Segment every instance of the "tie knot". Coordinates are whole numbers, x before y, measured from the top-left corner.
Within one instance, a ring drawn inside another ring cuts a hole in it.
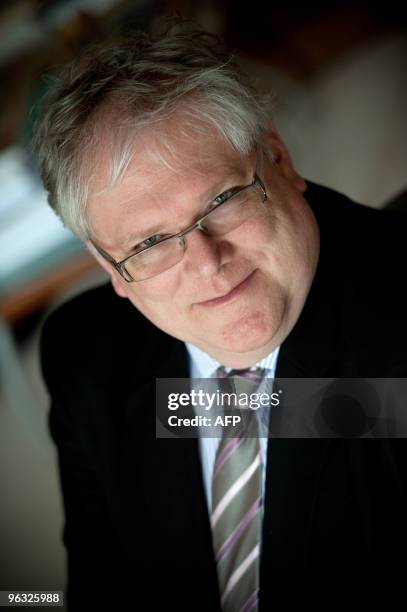
[[[226,372],[225,366],[221,365],[215,371],[212,376],[215,378],[228,378],[237,377],[253,383],[259,385],[262,380],[267,373],[267,369],[256,366],[250,368],[244,369],[233,369],[229,372]]]

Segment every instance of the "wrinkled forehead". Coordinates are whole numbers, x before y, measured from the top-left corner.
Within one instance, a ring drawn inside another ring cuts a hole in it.
[[[138,131],[130,129],[120,137],[117,132],[107,136],[99,143],[99,152],[96,151],[94,168],[89,196],[112,191],[124,178],[133,182],[138,189],[146,189],[152,186],[159,188],[173,182],[180,184],[184,181],[205,179],[241,165],[245,156],[235,150],[217,130],[204,124],[185,127],[180,116],[179,121],[163,122],[158,125]]]

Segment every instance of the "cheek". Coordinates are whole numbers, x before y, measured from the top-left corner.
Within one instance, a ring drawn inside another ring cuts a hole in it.
[[[175,273],[168,271],[158,277],[144,281],[136,286],[132,286],[127,295],[128,298],[137,309],[147,318],[152,322],[165,331],[169,331],[168,323],[175,323],[177,319],[183,315],[180,308],[179,304],[177,304],[176,297],[179,284]]]
[[[174,300],[180,286],[179,271],[174,268],[153,278],[133,284],[128,295],[129,299],[139,308],[160,308],[160,306],[169,306]]]
[[[241,251],[245,258],[249,260],[253,266],[258,268],[269,277],[277,278],[282,281],[282,271],[286,269],[287,249],[289,247],[287,239],[287,233],[281,224],[280,220],[276,215],[274,211],[268,210],[254,218],[246,224],[239,237],[239,243],[241,246]]]
[[[307,209],[307,205],[302,203],[297,196],[296,200],[287,201],[276,207],[273,216],[268,220],[266,229],[263,231],[269,231],[269,239],[268,244],[275,260],[279,268],[287,271],[294,272],[304,268],[309,264],[309,253],[315,251],[315,239],[314,222],[312,214]]]
[[[267,210],[248,220],[237,230],[234,236],[234,249],[233,256],[237,254],[256,262],[261,262],[269,248],[272,248],[274,242],[276,221],[274,214]]]

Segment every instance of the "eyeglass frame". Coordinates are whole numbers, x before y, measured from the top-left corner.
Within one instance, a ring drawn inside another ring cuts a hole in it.
[[[207,234],[205,228],[201,226],[202,222],[212,213],[223,205],[228,203],[230,199],[247,189],[254,186],[258,185],[263,193],[263,203],[268,200],[267,192],[264,183],[255,171],[254,177],[251,183],[240,188],[233,193],[230,197],[216,205],[199,218],[192,224],[185,229],[164,238],[155,243],[127,256],[123,260],[117,261],[99,246],[90,238],[89,241],[101,256],[112,265],[115,270],[119,273],[126,282],[141,282],[157,276],[165,271],[160,272],[144,279],[134,279],[125,267],[125,263],[130,259],[147,251],[162,243],[171,239],[177,238],[181,239],[183,246],[183,257],[187,247],[187,243],[184,236],[197,228]],[[175,266],[170,266],[170,268]]]

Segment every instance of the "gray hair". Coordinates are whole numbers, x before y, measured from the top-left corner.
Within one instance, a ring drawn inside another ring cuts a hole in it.
[[[172,27],[160,36],[143,33],[137,33],[125,39],[93,47],[63,70],[45,95],[34,132],[33,144],[37,154],[41,176],[48,195],[49,204],[66,225],[85,242],[92,235],[86,216],[86,204],[91,180],[99,155],[105,152],[106,139],[113,144],[109,153],[109,186],[113,186],[124,173],[132,157],[137,136],[146,127],[154,129],[177,111],[182,112],[182,126],[214,126],[236,151],[246,155],[258,144],[262,142],[262,136],[272,125],[270,97],[257,94],[252,85],[231,56],[223,50],[217,37],[194,27]]]

